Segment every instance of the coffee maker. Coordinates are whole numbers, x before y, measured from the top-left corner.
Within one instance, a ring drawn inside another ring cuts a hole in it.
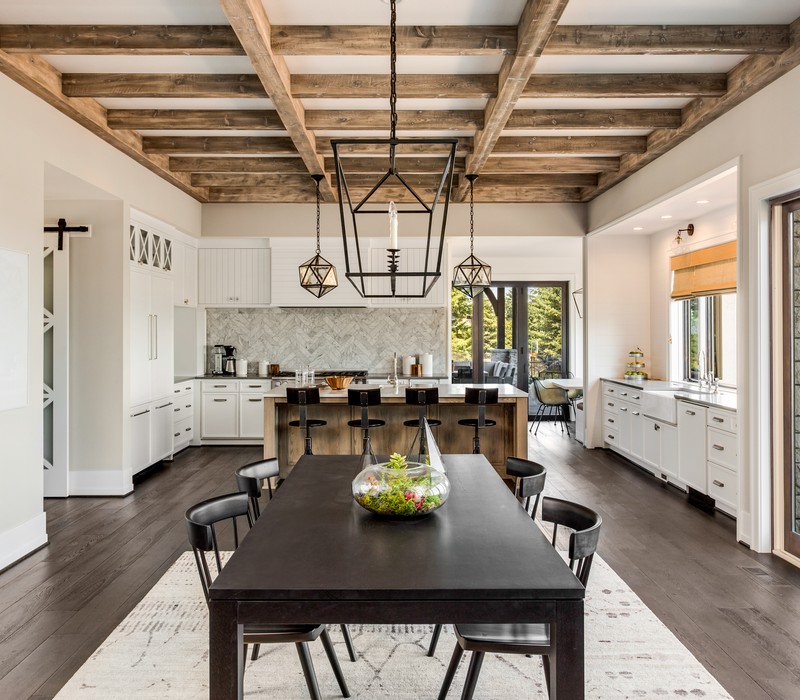
[[[228,346],[224,346],[225,353],[223,365],[224,369],[224,374],[233,376],[236,372],[235,362],[236,356],[236,348],[233,346]]]
[[[215,345],[213,349],[212,358],[212,374],[217,375],[222,375],[224,372],[224,367],[225,345]]]

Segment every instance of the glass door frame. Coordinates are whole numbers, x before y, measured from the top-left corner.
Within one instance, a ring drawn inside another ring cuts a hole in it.
[[[562,374],[569,373],[569,355],[570,321],[568,297],[569,291],[569,281],[500,281],[491,283],[490,289],[514,290],[512,298],[512,331],[511,348],[517,352],[517,373],[515,386],[527,392],[529,388],[530,378],[528,335],[528,290],[533,287],[552,287],[561,289],[561,321],[562,331],[561,362]],[[482,384],[484,367],[484,300],[486,291],[474,298],[472,306],[472,365],[473,371],[472,382]],[[520,327],[525,329],[520,339]]]
[[[794,328],[794,279],[792,214],[800,213],[800,199],[796,198],[780,205],[781,221],[780,229],[781,245],[781,282],[777,290],[781,297],[781,306],[783,333],[782,371],[783,417],[783,447],[782,474],[775,474],[773,478],[782,479],[782,506],[783,550],[800,558],[800,532],[796,531],[794,493],[794,483],[793,474],[796,469],[795,448],[795,411],[794,388],[798,380],[795,376]]]

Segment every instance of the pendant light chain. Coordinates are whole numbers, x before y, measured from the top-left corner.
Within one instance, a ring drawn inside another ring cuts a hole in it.
[[[397,42],[396,29],[396,0],[391,0],[390,41],[390,124],[390,137],[393,141],[396,137],[397,117],[396,105],[397,101],[397,81],[396,66],[397,50],[396,46]]]
[[[320,253],[320,180],[315,179],[316,185],[316,254],[319,255]]]
[[[473,254],[474,232],[474,179],[470,178],[470,254]]]

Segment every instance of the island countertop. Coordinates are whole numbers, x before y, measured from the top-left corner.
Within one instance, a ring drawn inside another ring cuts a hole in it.
[[[505,384],[429,384],[439,389],[439,400],[453,400],[463,403],[466,387],[472,387],[498,390],[498,399],[502,401],[527,397],[527,393],[513,386]],[[349,387],[355,389],[380,387],[382,401],[389,403],[405,403],[405,391],[408,385],[393,386],[382,384],[359,384],[351,383]],[[322,402],[338,403],[346,402],[348,393],[347,389],[339,390],[333,390],[323,385],[320,389],[320,398]],[[290,382],[264,392],[263,397],[274,399],[278,402],[286,397],[286,386],[295,387],[295,382]],[[427,385],[415,384],[411,388],[421,388]]]
[[[450,454],[470,453],[473,449],[474,428],[458,424],[459,420],[478,417],[478,406],[464,403],[465,391],[470,386],[498,390],[498,403],[486,406],[486,417],[496,423],[480,431],[481,451],[502,476],[506,476],[505,461],[508,456],[527,457],[528,394],[512,385],[446,384],[436,386],[439,390],[439,403],[427,407],[427,417],[441,421],[441,425],[433,427],[434,436],[442,452]],[[362,431],[347,424],[360,418],[360,408],[347,405],[347,390],[331,390],[326,386],[320,389],[320,403],[307,405],[308,418],[325,421],[325,425],[315,426],[311,432],[314,454],[359,454],[362,449]],[[419,413],[417,406],[405,404],[406,385],[398,386],[351,384],[349,388],[381,387],[381,405],[369,406],[369,417],[385,421],[383,425],[370,430],[371,443],[376,454],[405,453],[409,451]],[[263,394],[264,414],[264,458],[278,457],[282,477],[286,477],[304,450],[304,432],[289,424],[298,419],[298,407],[286,403],[286,383]],[[411,427],[404,425],[404,421],[412,421]]]

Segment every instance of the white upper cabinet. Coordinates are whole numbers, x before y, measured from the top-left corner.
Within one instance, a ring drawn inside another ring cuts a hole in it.
[[[177,240],[172,242],[172,261],[174,306],[197,307],[197,278],[198,257],[197,248]]]
[[[201,248],[198,252],[198,300],[200,305],[213,306],[246,306],[251,307],[270,305],[271,290],[270,277],[271,270],[270,259],[270,250],[266,248]]]
[[[173,241],[161,232],[147,225],[131,222],[129,236],[129,262],[133,265],[145,267],[171,274],[173,263]]]
[[[366,307],[369,301],[360,296],[345,276],[345,263],[340,239],[323,239],[321,255],[336,267],[338,283],[337,288],[318,299],[300,286],[299,265],[313,257],[315,253],[315,240],[307,237],[300,245],[296,239],[291,241],[291,246],[284,247],[283,241],[272,241],[272,303],[276,306],[311,306],[315,307],[346,306]]]

